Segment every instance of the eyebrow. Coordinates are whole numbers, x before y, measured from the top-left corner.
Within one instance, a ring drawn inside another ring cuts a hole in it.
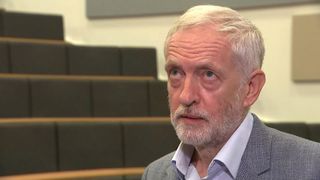
[[[202,60],[198,61],[195,65],[195,69],[211,69],[217,72],[218,73],[222,73],[220,74],[224,73],[224,70],[220,68],[219,68],[213,63],[209,60]],[[168,70],[168,68],[173,67],[181,67],[181,66],[178,62],[174,61],[176,60],[168,59],[166,64],[165,65],[165,70]]]
[[[169,61],[168,59],[165,65],[165,70],[167,71],[169,68],[174,67],[181,67],[181,65],[180,65],[176,62],[172,60],[169,59]]]

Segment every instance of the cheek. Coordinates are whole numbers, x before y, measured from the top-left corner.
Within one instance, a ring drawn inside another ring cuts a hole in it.
[[[209,95],[203,95],[203,99],[201,104],[200,105],[201,107],[205,109],[209,112],[215,112],[219,111],[219,107],[223,104],[219,102],[219,98],[215,96]]]
[[[202,101],[203,102],[199,105],[203,108],[207,110],[207,112],[210,112],[215,114],[221,112],[225,105],[227,101],[225,95],[219,91],[212,91],[208,90],[210,91],[202,91],[201,93]]]
[[[225,112],[233,108],[233,107],[237,107],[238,110],[239,106],[240,102],[241,104],[241,99],[239,96],[238,92],[235,90],[236,91],[229,92],[225,91],[225,93],[223,93],[216,95],[214,100],[211,101],[211,105],[216,107],[212,110],[218,113]]]

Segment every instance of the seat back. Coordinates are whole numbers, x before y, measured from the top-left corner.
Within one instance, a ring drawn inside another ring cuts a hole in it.
[[[266,125],[268,126],[284,132],[296,135],[297,136],[304,138],[309,139],[309,133],[307,125],[304,123],[267,123]]]
[[[0,42],[0,73],[8,73],[10,71],[9,66],[9,50],[8,43],[4,42]]]
[[[120,52],[119,48],[113,47],[104,47],[82,46],[68,46],[67,50],[68,54],[69,72],[70,74],[91,75],[120,75]]]
[[[12,78],[0,77],[0,92],[1,96],[0,105],[0,117],[30,117],[31,115],[31,104],[29,86],[28,80],[24,78]]]
[[[66,49],[64,45],[49,44],[37,43],[13,42],[9,43],[10,47],[10,61],[12,68],[12,73],[20,73],[41,74],[67,74],[67,66],[66,53]]]
[[[91,122],[85,123],[78,122],[80,123],[57,123],[58,131],[59,163],[60,170],[77,170],[82,169],[105,168],[111,167],[114,168],[119,167],[123,167],[123,156],[122,137],[122,133],[121,126],[119,122]]]
[[[137,116],[135,117],[144,116],[148,116],[148,98],[147,81],[115,81],[109,80],[111,81],[93,81],[92,88],[93,94],[93,98],[94,116],[99,117],[103,116],[106,117],[120,117],[118,116],[127,117]]]
[[[124,152],[125,166],[128,167],[143,166],[147,166],[151,162],[158,158],[175,150],[179,146],[179,141],[172,126],[169,122],[123,122],[124,134]]]
[[[91,97],[90,82],[86,80],[75,80],[53,79],[32,79],[31,82],[32,111],[32,116],[37,117],[87,117],[92,116],[91,103]]]
[[[0,26],[0,32],[2,36],[12,37],[27,38],[45,39],[58,40],[64,40],[64,36],[63,19],[61,15],[36,14],[15,12],[2,11],[0,19],[2,19],[2,26]]]
[[[45,172],[52,171],[57,171],[56,142],[56,135],[54,125],[53,123],[0,123],[0,140],[1,144],[0,153],[0,175],[7,175],[27,173]]]
[[[121,48],[121,53],[122,73],[123,75],[150,76],[157,77],[157,68],[156,53],[156,49],[152,48]]]
[[[320,143],[320,124],[308,124],[309,133],[310,137],[310,140],[315,141]]]

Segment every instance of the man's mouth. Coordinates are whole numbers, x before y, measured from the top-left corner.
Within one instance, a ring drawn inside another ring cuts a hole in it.
[[[183,114],[181,115],[180,115],[178,119],[191,120],[191,121],[204,120],[204,118],[200,116],[189,114]]]

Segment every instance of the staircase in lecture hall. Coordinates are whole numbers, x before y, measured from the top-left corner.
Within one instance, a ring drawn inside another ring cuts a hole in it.
[[[91,179],[97,176],[107,179],[140,179],[144,167],[157,158],[175,149],[179,143],[170,124],[167,100],[166,83],[157,79],[156,49],[148,47],[124,47],[75,45],[64,41],[63,17],[59,15],[45,14],[37,14],[0,10],[0,92],[1,96],[0,107],[0,140],[2,145],[0,149],[0,178],[21,177],[27,178],[28,174],[50,172],[48,179],[65,175],[71,177],[66,173],[73,173],[72,178]],[[45,179],[42,173],[31,177],[31,179]],[[85,175],[81,174],[85,170],[89,172]]]

